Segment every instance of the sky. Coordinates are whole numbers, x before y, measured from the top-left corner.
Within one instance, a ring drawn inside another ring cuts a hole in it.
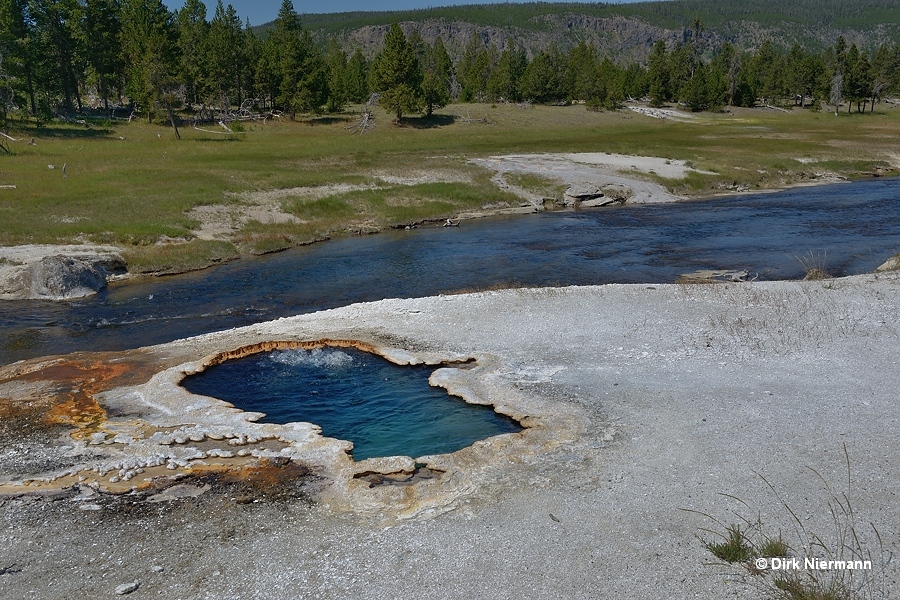
[[[453,5],[498,3],[502,0],[331,0],[325,1],[293,0],[295,11],[299,13],[334,13],[356,11],[382,11],[411,9]],[[224,5],[232,4],[243,22],[248,17],[252,25],[259,25],[274,20],[283,0],[223,0]],[[178,10],[183,4],[183,0],[162,0],[170,10]],[[217,0],[202,0],[207,8],[207,14],[210,19],[214,12]],[[612,3],[624,3],[633,2],[638,0],[606,0]],[[569,1],[582,1],[580,0],[565,0]]]

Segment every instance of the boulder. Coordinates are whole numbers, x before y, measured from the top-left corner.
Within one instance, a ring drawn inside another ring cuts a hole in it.
[[[724,282],[743,282],[748,281],[749,276],[749,272],[745,270],[718,270],[705,269],[683,274],[677,280],[678,283],[701,283]],[[750,281],[756,280],[756,276],[754,276]]]
[[[900,253],[890,258],[876,269],[876,272],[891,271],[896,270],[900,270]]]
[[[632,194],[631,190],[622,185],[612,185],[600,186],[596,184],[583,183],[573,185],[565,192],[565,205],[575,205],[583,207],[595,207],[606,206],[612,204],[624,204]]]
[[[604,196],[603,190],[597,184],[583,183],[575,184],[569,187],[565,194],[566,198],[571,198],[578,201],[590,200]]]
[[[29,266],[23,273],[25,288],[30,291],[28,297],[36,299],[65,299],[78,298],[91,295],[106,287],[107,283],[107,276],[110,272],[124,270],[125,264],[119,257],[94,255],[78,256],[55,255],[45,257]]]
[[[579,206],[584,207],[600,207],[615,204],[624,204],[626,199],[606,196],[580,202]]]
[[[604,193],[597,184],[585,183],[574,184],[568,188],[564,195],[564,205],[569,206],[576,205],[603,197]]]
[[[603,191],[606,197],[616,202],[624,204],[624,203],[635,194],[629,187],[622,185],[610,185],[604,187]]]
[[[116,595],[127,595],[139,589],[140,585],[139,581],[132,581],[134,582],[125,583],[118,585],[114,590]]]

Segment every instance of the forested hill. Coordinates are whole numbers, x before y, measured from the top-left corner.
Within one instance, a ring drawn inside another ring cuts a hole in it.
[[[474,35],[501,48],[510,39],[531,55],[553,44],[565,51],[584,39],[606,54],[644,61],[655,39],[665,39],[672,45],[685,40],[697,18],[703,23],[706,48],[714,50],[727,40],[740,49],[755,50],[766,40],[785,50],[797,43],[812,52],[832,44],[840,34],[861,48],[871,49],[886,43],[900,43],[900,3],[894,0],[670,0],[629,4],[583,3],[506,3],[432,8],[408,11],[301,15],[302,25],[322,41],[333,35],[348,49],[358,47],[371,56],[380,48],[389,23],[400,22],[406,34],[416,30],[428,43],[440,36],[451,54],[459,55],[468,39]]]

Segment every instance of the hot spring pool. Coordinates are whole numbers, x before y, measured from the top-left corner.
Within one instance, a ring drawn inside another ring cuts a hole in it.
[[[401,455],[416,457],[431,454],[449,453],[491,436],[520,431],[521,427],[515,420],[495,412],[489,407],[471,404],[427,383],[434,366],[398,366],[379,356],[353,349],[326,348],[279,350],[228,361],[186,378],[180,384],[191,392],[224,400],[243,410],[266,413],[260,422],[272,423],[309,422],[320,426],[324,435],[353,442],[353,458],[358,461],[374,457]]]

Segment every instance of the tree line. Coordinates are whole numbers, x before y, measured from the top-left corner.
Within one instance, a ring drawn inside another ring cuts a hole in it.
[[[254,110],[277,110],[290,115],[339,111],[348,103],[363,103],[376,94],[379,102],[399,120],[404,114],[427,114],[451,102],[515,102],[566,103],[582,101],[592,108],[614,109],[627,100],[646,98],[654,107],[677,101],[694,111],[758,104],[820,107],[825,104],[861,111],[900,89],[900,46],[882,46],[868,53],[841,38],[822,52],[808,52],[798,45],[784,52],[767,41],[754,51],[740,51],[727,43],[718,48],[705,48],[700,19],[683,36],[684,41],[671,49],[661,40],[654,44],[646,64],[620,64],[584,41],[565,53],[553,45],[530,57],[511,40],[500,49],[473,35],[458,60],[453,61],[439,38],[429,45],[415,31],[407,36],[395,22],[387,32],[382,50],[369,60],[359,48],[349,54],[332,38],[321,48],[303,26],[290,0],[284,0],[266,38],[257,36],[232,7],[218,0],[211,19],[202,0],[187,0],[179,11],[171,12],[158,0],[0,0],[0,119],[13,107],[44,120],[90,107],[131,106],[151,120],[161,113],[175,124],[175,112],[187,107],[212,116],[244,107]]]

